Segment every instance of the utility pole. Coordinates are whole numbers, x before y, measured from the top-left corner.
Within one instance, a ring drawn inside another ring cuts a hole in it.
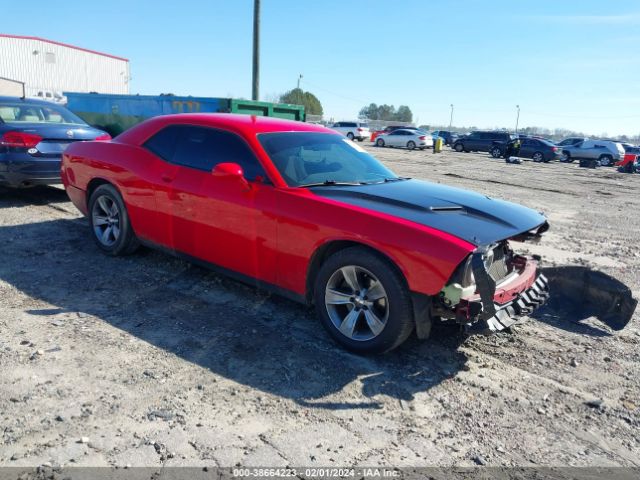
[[[450,114],[450,120],[449,129],[451,129],[452,125],[453,115],[454,109],[454,105],[452,104],[450,104],[451,111]]]
[[[300,89],[300,82],[303,77],[303,76],[304,75],[300,74],[297,81],[297,89]]]
[[[260,0],[254,0],[253,34],[253,68],[252,91],[252,100],[257,101],[259,100],[259,63],[260,57],[259,53],[260,45]]]
[[[516,121],[515,132],[517,135],[518,131],[519,118],[520,112],[520,106],[518,105],[516,105],[517,111],[517,116]]]

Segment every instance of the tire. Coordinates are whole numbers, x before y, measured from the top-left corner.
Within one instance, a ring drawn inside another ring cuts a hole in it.
[[[364,138],[359,138],[357,139],[359,142],[363,142],[364,140]]]
[[[464,148],[464,146],[460,143],[456,143],[454,146],[454,150],[459,153],[463,152]]]
[[[561,162],[569,163],[572,163],[574,160],[569,153],[565,152],[562,153]]]
[[[496,147],[497,148],[493,148],[490,153],[493,158],[499,158],[502,156],[502,152],[501,149]]]
[[[614,162],[613,161],[613,157],[610,155],[601,155],[599,158],[599,159],[601,166],[612,166]]]
[[[376,140],[376,146],[379,147],[384,147],[385,145],[385,143],[383,139],[380,138]]]
[[[353,141],[355,137],[353,133],[352,132],[348,132],[347,135],[346,135],[349,140]]]
[[[545,161],[544,154],[541,152],[535,152],[532,157],[532,160],[535,162],[540,163]]]
[[[88,207],[89,219],[93,238],[99,248],[108,255],[114,256],[127,255],[132,253],[138,248],[140,244],[132,228],[124,202],[120,194],[112,184],[104,184],[97,187],[90,196]]]
[[[394,264],[364,247],[352,247],[340,251],[328,258],[321,267],[315,280],[314,289],[314,300],[317,313],[323,325],[334,340],[347,349],[362,354],[387,352],[401,345],[408,337],[414,328],[413,307],[411,297],[404,278]],[[367,291],[372,292],[372,285],[378,285],[374,291],[381,297],[373,301],[365,295]]]
[[[410,150],[414,150],[416,147],[416,145],[414,141],[408,141],[406,147]]]

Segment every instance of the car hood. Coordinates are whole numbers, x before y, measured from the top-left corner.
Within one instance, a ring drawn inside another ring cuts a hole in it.
[[[316,194],[343,203],[377,211],[437,229],[461,238],[477,246],[486,245],[535,229],[546,222],[545,217],[534,210],[509,202],[491,198],[474,192],[433,183],[410,179],[379,184],[348,186],[323,186],[310,188]]]

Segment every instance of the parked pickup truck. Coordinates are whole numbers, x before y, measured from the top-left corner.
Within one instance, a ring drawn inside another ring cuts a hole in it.
[[[562,147],[562,154],[561,161],[568,162],[572,162],[576,159],[581,160],[598,160],[602,166],[612,166],[617,162],[623,159],[625,151],[621,143],[607,140],[593,140],[588,139],[575,144]]]

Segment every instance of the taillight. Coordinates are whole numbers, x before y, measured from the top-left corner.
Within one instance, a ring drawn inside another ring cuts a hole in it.
[[[555,152],[559,151],[558,150],[558,147],[552,147],[552,151]]]
[[[364,130],[361,128],[356,128],[358,129],[356,130],[360,132]]]
[[[94,140],[97,141],[108,141],[112,139],[112,137],[107,133],[97,136]]]
[[[0,144],[7,147],[14,147],[33,148],[44,139],[41,136],[34,134],[16,131],[10,131],[4,133],[0,139]]]
[[[425,140],[426,138],[426,136],[421,136],[420,135],[419,140]]]

